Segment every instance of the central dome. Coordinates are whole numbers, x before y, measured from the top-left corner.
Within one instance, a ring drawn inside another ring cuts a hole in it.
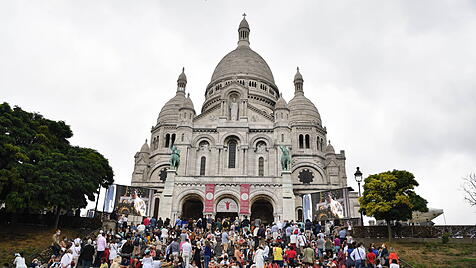
[[[218,64],[215,69],[211,79],[211,82],[227,77],[243,75],[259,78],[267,81],[274,84],[274,78],[271,70],[266,62],[259,54],[254,51],[248,46],[238,46],[237,48],[226,55]]]

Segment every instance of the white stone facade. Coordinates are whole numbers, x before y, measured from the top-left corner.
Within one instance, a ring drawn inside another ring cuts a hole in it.
[[[217,66],[205,92],[206,98],[200,114],[196,114],[192,101],[186,94],[186,77],[184,72],[179,76],[176,95],[165,104],[160,113],[156,125],[152,127],[150,143],[146,142],[135,156],[135,164],[132,176],[132,185],[158,189],[156,197],[160,199],[158,211],[162,218],[175,218],[181,216],[184,203],[191,198],[204,202],[205,184],[215,184],[215,204],[225,197],[235,200],[239,205],[241,184],[250,184],[250,209],[255,200],[263,200],[271,203],[274,219],[288,220],[295,219],[302,208],[302,194],[331,189],[347,187],[344,150],[336,153],[327,138],[327,131],[314,104],[304,96],[303,79],[298,69],[294,79],[295,87],[295,96],[288,104],[282,97],[276,85],[271,71],[265,60],[249,47],[249,26],[245,19],[240,23],[238,47],[223,58]],[[283,171],[280,164],[281,155],[280,144],[290,148],[292,163],[289,171]],[[180,164],[177,170],[170,170],[170,147],[173,143],[180,151]]]

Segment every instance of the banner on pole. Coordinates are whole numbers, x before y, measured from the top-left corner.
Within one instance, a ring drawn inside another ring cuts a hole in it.
[[[250,209],[249,206],[249,202],[250,184],[241,184],[240,191],[240,214],[249,214]]]
[[[205,187],[206,187],[205,192],[205,196],[204,213],[213,213],[214,211],[214,198],[215,184],[206,184]]]

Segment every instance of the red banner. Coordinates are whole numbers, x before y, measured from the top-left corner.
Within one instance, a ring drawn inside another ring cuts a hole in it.
[[[250,194],[250,184],[241,184],[240,191],[240,214],[249,214],[250,209],[249,206],[250,200],[249,202],[250,197],[249,192]]]
[[[214,198],[215,184],[206,184],[205,187],[206,187],[205,192],[205,196],[204,213],[213,213],[214,211]]]

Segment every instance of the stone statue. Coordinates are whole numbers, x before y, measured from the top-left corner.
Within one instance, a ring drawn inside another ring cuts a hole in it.
[[[174,144],[171,148],[171,152],[172,151],[170,160],[171,164],[171,169],[172,169],[176,170],[178,167],[180,163],[180,151]]]
[[[281,161],[282,170],[288,171],[290,167],[291,160],[289,152],[289,149],[285,146],[281,145],[279,146],[282,152]]]
[[[233,97],[232,102],[230,104],[230,120],[235,121],[239,120],[238,119],[238,105],[236,101],[236,97]]]

